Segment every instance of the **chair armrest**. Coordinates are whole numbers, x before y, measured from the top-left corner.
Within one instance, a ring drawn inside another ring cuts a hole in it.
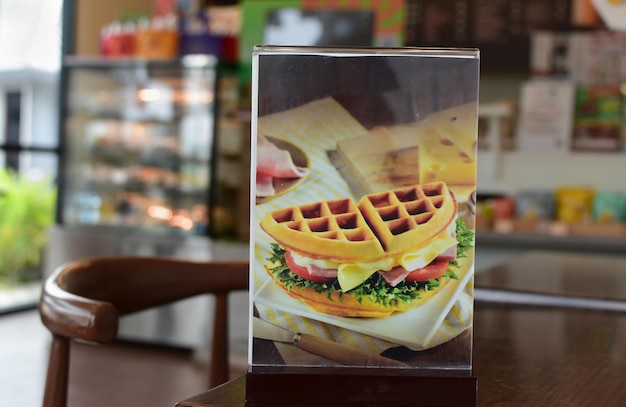
[[[53,333],[60,336],[81,339],[86,341],[102,343],[113,341],[117,336],[119,320],[119,312],[110,302],[92,300],[70,293],[62,289],[57,283],[58,275],[64,271],[60,269],[46,279],[42,292],[39,307],[42,322]]]

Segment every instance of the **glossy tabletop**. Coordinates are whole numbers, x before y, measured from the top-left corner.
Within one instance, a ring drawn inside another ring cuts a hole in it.
[[[596,309],[550,305],[536,306],[520,304],[492,303],[477,301],[475,306],[474,327],[473,372],[478,378],[478,406],[626,406],[626,313]],[[615,294],[626,288],[622,274],[626,275],[626,262],[591,256],[577,258],[574,262],[568,254],[542,254],[521,256],[507,266],[519,274],[532,267],[535,274],[548,273],[555,270],[568,280],[566,294],[584,293],[585,288],[598,285],[586,271],[582,273],[589,278],[572,278],[563,265],[580,264],[580,270],[603,268],[599,274],[603,280],[609,279],[621,287],[612,287],[609,297],[617,301],[626,299]],[[245,406],[245,378],[239,378],[222,386],[197,395],[178,403],[178,407]],[[490,270],[477,275],[477,287],[484,281],[489,281]],[[494,268],[494,275],[500,276],[506,273],[507,264]],[[611,272],[606,271],[607,264],[619,267]],[[504,288],[492,284],[490,288]],[[553,277],[552,284],[557,284]]]

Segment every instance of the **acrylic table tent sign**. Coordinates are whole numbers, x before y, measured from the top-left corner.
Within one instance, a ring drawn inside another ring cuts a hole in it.
[[[404,397],[424,387],[419,397],[462,405],[474,405],[477,380],[472,375],[471,357],[472,349],[476,160],[479,53],[476,49],[257,47],[253,54],[252,129],[250,347],[246,389],[247,404],[292,404],[299,399],[321,403],[364,396],[363,387],[379,396],[378,405],[415,405],[415,398]]]

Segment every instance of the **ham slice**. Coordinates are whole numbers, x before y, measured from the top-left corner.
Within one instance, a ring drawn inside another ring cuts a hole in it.
[[[399,265],[388,271],[378,271],[383,277],[388,284],[394,287],[406,279],[407,276],[414,270],[408,271]],[[456,259],[457,246],[456,244],[440,252],[437,257],[430,264],[436,261],[444,261],[448,262]],[[450,236],[456,239],[456,230],[454,226],[452,226],[449,232]]]
[[[438,257],[438,258],[442,258],[448,261],[456,260],[457,246],[456,244],[440,253]]]
[[[257,141],[257,172],[263,174],[269,175],[276,178],[300,178],[308,175],[308,169],[296,166],[293,162],[290,154],[287,150],[282,150],[272,143],[264,136],[259,133]]]
[[[383,277],[388,284],[394,287],[404,280],[412,271],[409,271],[404,268],[400,266],[398,266],[388,271],[379,272]]]
[[[273,186],[273,177],[269,175],[265,174],[257,173],[256,178],[256,197],[267,197],[275,195],[275,190]]]
[[[272,197],[275,193],[273,182],[275,178],[300,178],[306,176],[309,171],[307,168],[299,167],[295,165],[289,152],[279,148],[264,136],[259,134],[257,140],[257,158],[256,169],[257,173],[256,182],[256,196],[261,198]]]
[[[307,270],[311,276],[313,276],[335,278],[338,276],[338,269],[333,269],[323,268],[313,265],[308,265]]]
[[[448,261],[451,261],[456,259],[457,248],[457,244],[455,244],[438,255],[438,257],[442,258]],[[449,234],[452,238],[456,240],[456,222],[452,222],[452,223],[449,230]]]

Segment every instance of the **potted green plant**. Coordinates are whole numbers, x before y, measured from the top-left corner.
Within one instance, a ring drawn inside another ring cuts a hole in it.
[[[52,180],[48,177],[19,174],[12,170],[0,169],[0,287],[33,280],[41,278],[40,271],[43,250],[47,242],[49,227],[54,223],[54,212],[56,201],[56,189]]]

